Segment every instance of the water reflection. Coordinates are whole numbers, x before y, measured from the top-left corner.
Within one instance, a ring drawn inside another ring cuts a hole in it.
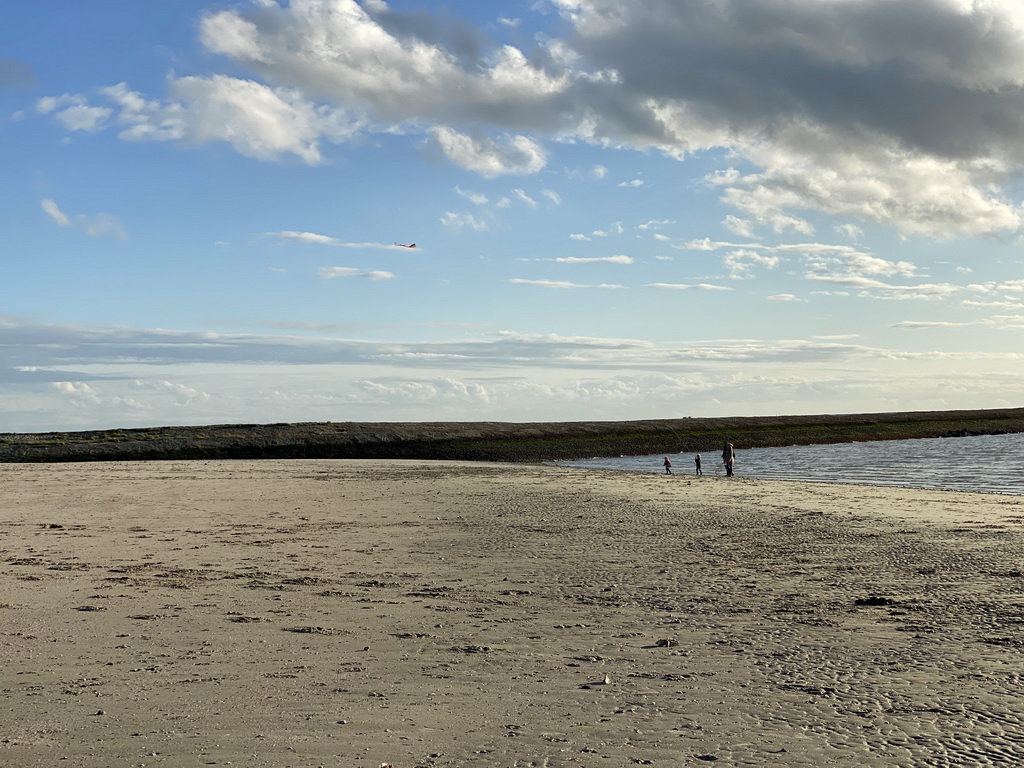
[[[849,443],[737,450],[735,470],[737,477],[894,486],[1024,495],[1024,434]],[[569,462],[554,462],[560,466],[598,467],[628,471],[654,472],[662,471],[663,454],[651,456],[598,458]],[[703,469],[705,476],[725,476],[719,449],[702,453]],[[694,453],[670,454],[675,475],[694,474]]]

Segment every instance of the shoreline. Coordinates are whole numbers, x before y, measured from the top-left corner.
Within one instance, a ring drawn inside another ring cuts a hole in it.
[[[998,409],[760,417],[702,417],[650,420],[516,423],[506,422],[344,422],[176,426],[74,432],[0,433],[0,463],[141,460],[263,459],[411,459],[528,462],[578,459],[593,456],[637,455],[691,451],[709,452],[729,441],[739,450],[761,447],[1017,433],[1024,433],[1024,408]]]
[[[658,765],[914,766],[1007,764],[1024,760],[1024,705],[1019,701],[1021,564],[1024,560],[1024,498],[997,495],[738,478],[691,478],[535,465],[412,461],[267,460],[0,464],[0,637],[6,662],[0,672],[8,703],[0,720],[0,763],[46,767],[66,758],[82,768],[121,765],[371,766]]]

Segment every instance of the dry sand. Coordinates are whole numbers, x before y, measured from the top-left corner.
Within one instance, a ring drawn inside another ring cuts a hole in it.
[[[1024,764],[1024,497],[488,464],[336,461],[191,462],[0,465],[0,766],[48,766],[446,766],[979,766]]]

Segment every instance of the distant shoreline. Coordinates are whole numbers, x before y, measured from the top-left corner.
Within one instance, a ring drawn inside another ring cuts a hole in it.
[[[0,433],[0,463],[41,462],[209,459],[412,459],[535,462],[605,456],[711,451],[727,440],[739,448],[1015,433],[1024,432],[1024,408],[793,416],[690,418],[654,420],[515,423],[511,422],[318,422],[158,427],[72,432]]]

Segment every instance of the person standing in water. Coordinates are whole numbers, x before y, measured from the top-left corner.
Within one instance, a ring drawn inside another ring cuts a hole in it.
[[[666,456],[663,463],[665,470],[665,474],[672,474],[671,469],[672,465],[670,459]]]
[[[726,477],[733,477],[733,467],[735,458],[735,454],[733,444],[726,442],[723,449],[722,457],[726,470]]]
[[[695,465],[695,473],[698,477],[702,475],[701,460],[701,456],[698,452],[694,457]]]

